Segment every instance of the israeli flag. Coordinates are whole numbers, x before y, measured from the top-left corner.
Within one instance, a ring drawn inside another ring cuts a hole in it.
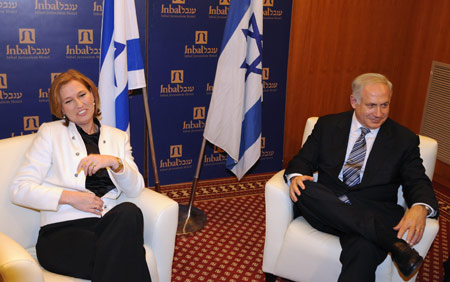
[[[262,0],[231,0],[231,2],[216,72],[213,92],[208,113],[204,134],[205,139],[223,149],[228,154],[227,166],[240,180],[244,175],[259,159],[261,152],[261,123],[262,83],[262,55],[263,5]]]
[[[142,88],[146,86],[144,69],[139,42],[139,34],[134,0],[104,0],[103,7],[103,16],[101,40],[101,52],[99,82],[98,87],[101,101],[102,123],[127,131],[129,126],[128,90]]]

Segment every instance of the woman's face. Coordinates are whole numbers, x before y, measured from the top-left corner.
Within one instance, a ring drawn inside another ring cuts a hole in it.
[[[60,89],[60,98],[62,105],[62,111],[66,116],[69,120],[73,122],[82,128],[85,132],[89,132],[92,127],[95,108],[94,103],[94,98],[92,93],[81,83],[75,80],[73,80],[63,85]]]

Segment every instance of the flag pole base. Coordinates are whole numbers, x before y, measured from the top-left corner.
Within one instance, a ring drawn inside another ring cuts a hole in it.
[[[189,211],[189,206],[185,205],[179,205],[179,213],[178,220],[177,235],[183,235],[195,232],[201,230],[206,224],[206,217],[205,213],[201,210],[195,207],[191,206],[191,208]]]

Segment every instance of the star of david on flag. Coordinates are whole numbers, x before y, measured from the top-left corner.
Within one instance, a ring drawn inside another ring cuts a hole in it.
[[[239,180],[243,177],[248,170],[257,162],[261,153],[261,131],[262,75],[263,5],[262,0],[231,0],[229,14],[227,20],[215,77],[213,92],[208,113],[204,134],[205,139],[223,149],[228,155],[226,166],[236,175]]]
[[[101,103],[102,119],[102,123],[127,131],[129,124],[128,90],[137,89],[142,88],[146,86],[144,68],[141,53],[139,39],[139,33],[134,0],[104,0],[101,42],[101,52],[99,82],[98,86]]]

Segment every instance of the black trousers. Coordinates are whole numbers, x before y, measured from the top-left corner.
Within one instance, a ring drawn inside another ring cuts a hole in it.
[[[319,183],[307,181],[305,190],[301,190],[301,194],[294,206],[299,209],[301,214],[312,226],[320,231],[339,236],[342,249],[340,260],[342,264],[342,270],[338,281],[375,281],[375,271],[378,265],[384,261],[393,244],[397,241],[397,231],[393,230],[404,215],[404,208],[392,203],[383,203],[361,199],[348,194],[351,204],[347,204],[338,199],[337,195],[330,189]]]
[[[443,282],[450,282],[450,256],[449,256],[446,261],[443,265],[444,269],[444,277]]]
[[[89,218],[67,221],[43,226],[40,231],[36,247],[37,255],[40,264],[49,271],[78,278],[89,279],[95,282],[106,281],[110,282],[137,281],[147,282],[151,280],[145,257],[145,250],[143,246],[143,216],[141,210],[132,203],[126,202],[116,206],[101,218]]]

